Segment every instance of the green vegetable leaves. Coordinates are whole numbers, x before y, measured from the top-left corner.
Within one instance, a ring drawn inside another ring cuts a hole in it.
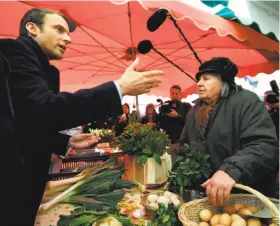
[[[178,213],[178,208],[176,207],[172,204],[170,204],[166,207],[164,204],[160,203],[159,204],[159,208],[156,215],[148,225],[149,226],[182,226],[181,222],[179,221],[177,213]]]
[[[183,197],[184,188],[190,188],[194,189],[198,187],[201,183],[203,179],[207,179],[210,177],[211,171],[210,156],[207,154],[202,154],[192,147],[187,144],[180,147],[180,152],[176,159],[176,162],[168,176],[169,186],[174,188],[179,192],[181,197]]]
[[[133,155],[137,155],[141,156],[139,160],[139,164],[145,164],[148,158],[153,157],[158,164],[161,165],[161,161],[160,157],[166,150],[170,145],[170,141],[167,134],[158,131],[153,129],[153,126],[149,125],[143,125],[139,123],[134,123],[136,124],[131,124],[126,127],[124,133],[117,137],[115,145],[120,147],[120,149],[128,154]]]

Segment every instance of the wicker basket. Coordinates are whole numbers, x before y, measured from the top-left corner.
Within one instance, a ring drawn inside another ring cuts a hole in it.
[[[276,206],[271,202],[269,198],[266,197],[259,192],[247,186],[237,184],[233,187],[244,190],[253,194],[235,194],[231,195],[231,199],[225,202],[225,205],[232,205],[237,202],[241,202],[247,205],[253,205],[259,208],[261,208],[265,205],[271,210],[273,217],[272,221],[275,225],[279,225],[279,217],[280,213]],[[215,214],[222,213],[222,207],[213,206],[208,198],[203,198],[205,199],[200,199],[185,203],[181,206],[178,212],[179,221],[180,220],[184,226],[197,226],[200,221],[199,214],[201,210],[205,209],[209,209]],[[271,200],[279,202],[279,200],[271,199]]]
[[[156,192],[151,192],[144,195],[142,199],[142,203],[146,210],[147,212],[148,210],[148,215],[152,215],[156,214],[158,208],[154,208],[150,206],[149,207],[149,202],[147,200],[148,195],[151,194],[158,194],[156,195],[160,196],[164,194],[164,191],[160,191]],[[184,201],[180,196],[175,193],[172,193],[176,195],[177,195],[178,199],[179,199],[181,204],[185,203],[184,202]]]

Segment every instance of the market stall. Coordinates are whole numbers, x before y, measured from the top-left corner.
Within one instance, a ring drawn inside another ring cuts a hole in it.
[[[187,144],[181,146],[179,154],[174,165],[172,167],[170,156],[166,152],[169,142],[168,137],[160,131],[154,130],[152,125],[144,125],[135,123],[127,127],[122,135],[116,138],[112,137],[108,140],[108,133],[98,129],[99,134],[105,135],[94,148],[73,153],[63,162],[61,172],[53,175],[47,185],[35,223],[36,226],[48,226],[52,225],[63,226],[107,226],[120,225],[131,226],[149,226],[164,225],[177,226],[181,225],[188,226],[215,226],[219,225],[228,226],[241,226],[246,225],[250,226],[267,225],[272,226],[277,225],[279,218],[279,201],[275,199],[269,199],[258,192],[246,186],[236,184],[235,187],[240,189],[240,193],[232,195],[230,199],[221,207],[212,205],[203,189],[199,190],[201,182],[209,178],[211,171],[210,163],[208,154],[202,154]],[[105,146],[103,141],[108,141]],[[244,191],[252,194],[245,194]],[[92,131],[94,134],[98,131]]]

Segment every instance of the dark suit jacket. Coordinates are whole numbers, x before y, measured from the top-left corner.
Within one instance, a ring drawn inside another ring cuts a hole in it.
[[[22,225],[32,225],[43,193],[47,176],[51,154],[59,145],[55,142],[62,141],[57,135],[58,131],[71,128],[91,122],[103,118],[104,112],[111,110],[116,115],[121,114],[121,101],[117,90],[113,82],[109,82],[103,85],[90,89],[80,90],[74,93],[63,92],[57,93],[59,85],[55,77],[59,78],[59,71],[53,66],[51,66],[48,59],[39,46],[32,38],[26,36],[17,38],[17,40],[7,39],[0,40],[0,50],[2,50],[10,65],[11,71],[9,78],[9,84],[14,107],[16,113],[15,122],[16,129],[19,134],[19,144],[24,162],[21,166],[21,182],[23,186],[20,190],[23,192],[21,201],[22,205],[21,217],[19,216]],[[62,142],[62,146],[67,143],[67,139]]]
[[[0,137],[1,163],[2,181],[8,186],[1,186],[0,192],[3,194],[3,198],[2,203],[4,207],[1,216],[1,224],[4,225],[16,225],[16,222],[12,222],[15,218],[11,210],[13,207],[14,203],[18,202],[19,197],[17,191],[18,186],[17,179],[17,175],[19,171],[20,155],[16,134],[14,128],[14,111],[10,94],[8,83],[8,78],[10,70],[9,66],[7,61],[0,51]]]

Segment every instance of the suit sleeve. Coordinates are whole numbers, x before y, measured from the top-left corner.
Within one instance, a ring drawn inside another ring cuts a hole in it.
[[[10,63],[11,69],[9,80],[11,92],[18,118],[20,123],[31,128],[45,128],[49,130],[57,131],[85,124],[89,122],[102,119],[105,112],[111,110],[114,115],[119,115],[121,111],[121,102],[117,88],[113,82],[109,82],[94,88],[80,90],[74,93],[62,92],[56,94],[51,90],[46,82],[40,75],[41,72],[35,58],[29,54],[21,50],[13,49],[15,50],[9,50],[5,55]]]
[[[238,183],[249,184],[254,182],[254,179],[261,177],[270,171],[276,168],[279,155],[278,150],[279,149],[278,142],[272,120],[265,107],[255,94],[247,93],[244,102],[238,102],[243,105],[239,107],[240,111],[239,117],[241,121],[240,126],[240,139],[242,148],[233,155],[225,160],[220,168],[220,169],[226,172]]]
[[[64,156],[67,152],[67,148],[69,143],[70,136],[65,134],[57,133],[53,136],[52,142],[53,146],[50,150],[53,150],[53,153]]]

